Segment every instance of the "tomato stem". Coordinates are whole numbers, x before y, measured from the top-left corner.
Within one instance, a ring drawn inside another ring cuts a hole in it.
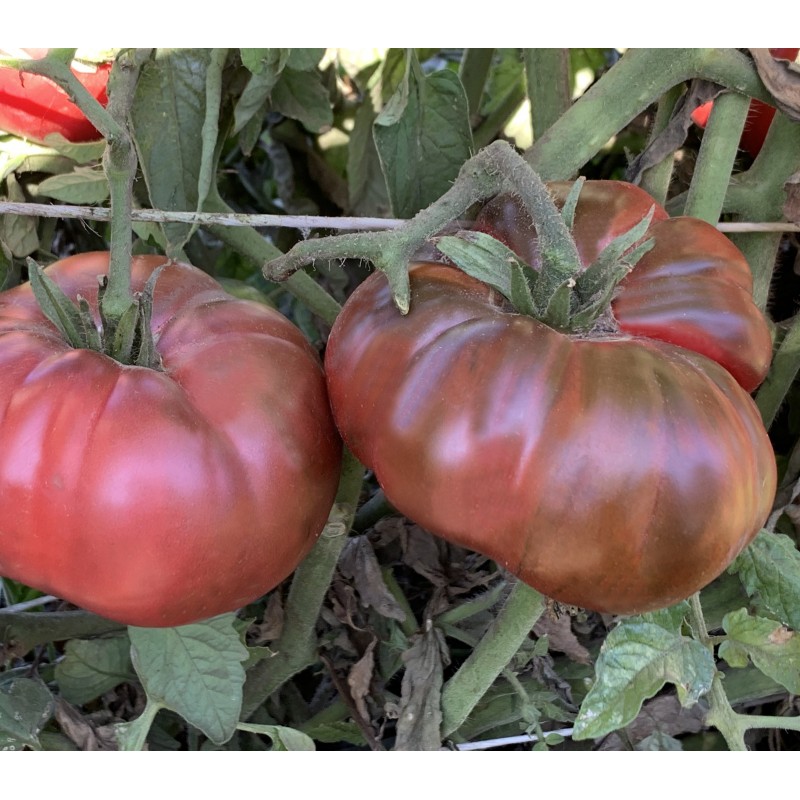
[[[518,580],[514,585],[503,608],[490,626],[483,638],[457,672],[444,687],[442,695],[442,737],[450,736],[461,726],[475,706],[515,655],[544,611],[547,602],[540,593]]]
[[[528,48],[524,52],[527,92],[530,99],[532,128],[534,142],[538,139],[563,115],[570,105],[570,61],[569,50],[564,48]]]

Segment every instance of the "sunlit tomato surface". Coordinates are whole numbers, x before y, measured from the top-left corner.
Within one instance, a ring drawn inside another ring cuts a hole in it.
[[[143,626],[177,626],[235,609],[257,598],[290,574],[311,547],[326,521],[338,481],[341,444],[332,422],[321,363],[299,331],[280,314],[259,304],[233,299],[210,277],[190,265],[171,262],[157,279],[152,323],[163,371],[123,365],[97,352],[71,348],[41,313],[27,284],[0,294],[0,575],[18,580],[120,622]],[[107,252],[71,256],[46,270],[70,297],[83,296],[94,306],[97,299],[97,276],[109,269]],[[133,259],[133,288],[139,291],[163,257],[148,256]]]
[[[757,156],[760,152],[776,112],[775,108],[755,98],[750,104],[745,124],[740,141],[740,147],[753,156]],[[691,116],[692,121],[700,127],[705,129],[713,107],[713,100],[696,107]],[[770,48],[770,52],[774,58],[783,59],[793,61],[797,58],[800,48]]]
[[[610,613],[636,613],[670,605],[692,594],[717,576],[755,535],[771,510],[777,474],[771,446],[753,400],[726,368],[687,347],[623,330],[613,334],[567,335],[514,312],[499,294],[458,270],[444,265],[418,264],[411,271],[411,312],[404,317],[395,309],[385,276],[374,274],[349,298],[333,329],[326,353],[326,369],[333,414],[347,446],[372,470],[395,508],[433,533],[487,555],[538,590],[562,602]],[[656,266],[641,265],[651,272],[651,300],[656,318],[686,320],[693,331],[698,300],[680,286],[701,256],[676,258],[674,287],[660,283]],[[731,318],[723,331],[751,326],[749,308],[739,302],[738,291],[725,293],[725,265],[712,254],[705,259],[712,283],[718,279],[731,308],[713,313]],[[735,360],[752,382],[764,371],[760,352],[753,365],[740,356]],[[600,248],[615,226],[598,224],[597,240],[580,245],[583,253]],[[645,297],[637,297],[638,315],[647,318]],[[684,238],[675,237],[674,253],[684,253]],[[724,335],[718,349],[727,354],[730,342]],[[742,283],[734,265],[732,286]]]
[[[48,135],[58,132],[70,142],[85,142],[101,138],[98,132],[81,111],[69,98],[66,92],[51,81],[44,77],[7,68],[0,68],[0,130],[43,143]],[[111,67],[110,62],[92,66],[73,67],[73,71],[92,96],[105,106],[108,100],[106,90]],[[34,58],[44,57],[46,50],[28,48],[27,53]]]

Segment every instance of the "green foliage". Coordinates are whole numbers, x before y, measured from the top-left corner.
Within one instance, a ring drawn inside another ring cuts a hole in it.
[[[54,702],[50,693],[41,681],[28,678],[20,678],[7,685],[0,684],[0,751],[20,750],[26,747],[35,750],[41,749],[39,738],[40,732],[52,715],[54,708]]]

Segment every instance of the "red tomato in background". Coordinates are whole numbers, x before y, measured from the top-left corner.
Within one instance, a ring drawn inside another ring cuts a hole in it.
[[[58,132],[71,142],[85,142],[101,138],[99,133],[63,90],[47,78],[7,68],[0,68],[0,130],[38,142],[43,143],[48,135]],[[103,63],[93,67],[80,65],[80,70],[73,65],[73,71],[80,81],[97,100],[105,106],[108,100],[106,89],[111,68],[111,63]],[[32,58],[41,58],[47,53],[46,49],[30,49],[25,50]]]
[[[754,157],[758,155],[762,147],[776,111],[775,108],[759,100],[751,100],[750,106],[740,142],[742,148]],[[691,120],[700,127],[705,129],[713,106],[713,100],[698,107],[691,115]],[[794,61],[800,52],[800,48],[770,48],[770,52],[774,57]]]
[[[391,504],[434,534],[489,556],[536,589],[560,601],[603,612],[638,613],[679,602],[715,578],[757,533],[771,509],[777,481],[773,451],[753,400],[728,370],[705,354],[709,350],[750,385],[763,375],[770,348],[766,321],[743,297],[751,285],[740,255],[733,257],[724,236],[708,225],[668,219],[660,208],[651,232],[658,244],[629,277],[612,314],[624,308],[638,334],[625,330],[567,335],[514,312],[497,292],[460,271],[446,265],[418,264],[410,271],[411,311],[404,317],[395,309],[385,276],[375,273],[348,299],[331,332],[325,360],[331,404],[344,442],[375,474]],[[578,205],[574,232],[583,258],[602,249],[605,241],[643,215],[636,208],[646,193],[624,184],[587,184]],[[503,220],[516,220],[513,242],[531,244],[531,225],[501,213],[514,205],[501,198],[494,217],[481,216],[484,230]],[[709,348],[702,340],[705,302],[708,315],[720,325]],[[663,330],[674,328],[683,346],[646,334],[648,323]],[[748,350],[749,334],[760,344]]]
[[[262,595],[290,574],[312,546],[326,522],[339,479],[341,444],[330,414],[323,372],[318,357],[299,331],[279,313],[258,304],[232,298],[209,276],[189,265],[171,262],[157,279],[152,324],[164,371],[123,365],[98,352],[70,347],[41,312],[27,283],[0,295],[0,573],[120,622],[142,626],[175,626],[234,610]],[[79,294],[97,307],[97,276],[108,271],[108,253],[92,253],[66,258],[46,271],[73,300]],[[133,285],[137,292],[165,257],[147,256],[132,259]]]

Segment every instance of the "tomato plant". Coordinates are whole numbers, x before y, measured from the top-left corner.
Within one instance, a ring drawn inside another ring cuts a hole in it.
[[[81,142],[99,139],[100,135],[83,113],[69,98],[66,92],[47,78],[7,68],[0,68],[0,130],[43,143],[48,135],[58,133],[71,142]],[[109,62],[93,65],[75,64],[72,69],[80,81],[93,96],[105,106],[108,100],[106,91],[111,66]],[[46,50],[27,49],[27,54],[35,58],[44,57]]]
[[[774,107],[754,98],[751,102],[740,142],[742,148],[755,158],[760,152],[776,111]],[[694,123],[703,129],[707,125],[713,106],[713,100],[701,105],[692,112],[691,118]],[[773,57],[793,61],[800,52],[800,48],[769,48]]]
[[[777,477],[772,449],[754,404],[737,380],[750,389],[764,377],[771,349],[766,322],[751,301],[748,265],[723,235],[698,220],[668,219],[660,208],[649,234],[656,242],[624,282],[608,318],[591,332],[570,336],[512,311],[497,292],[449,265],[417,264],[411,272],[411,311],[405,318],[396,311],[385,277],[374,274],[350,297],[333,329],[326,354],[329,391],[336,421],[347,445],[375,474],[394,507],[434,533],[487,555],[538,590],[562,602],[612,613],[637,613],[678,602],[715,578],[756,534],[771,508]],[[647,194],[625,184],[586,184],[575,214],[574,235],[584,265],[615,235],[638,219]],[[503,197],[480,217],[478,225],[495,231],[537,265],[536,240],[516,201]]]
[[[162,370],[124,365],[96,351],[71,348],[41,312],[28,283],[0,294],[0,408],[0,572],[112,619],[141,626],[174,626],[233,610],[257,598],[286,577],[309,550],[326,521],[338,481],[341,444],[331,421],[321,364],[301,333],[277,312],[256,303],[233,299],[210,277],[188,264],[169,262],[157,279],[151,320]],[[90,253],[64,259],[46,270],[71,299],[81,296],[96,308],[98,276],[108,271],[108,253]],[[135,257],[132,264],[133,288],[139,292],[164,257]]]

